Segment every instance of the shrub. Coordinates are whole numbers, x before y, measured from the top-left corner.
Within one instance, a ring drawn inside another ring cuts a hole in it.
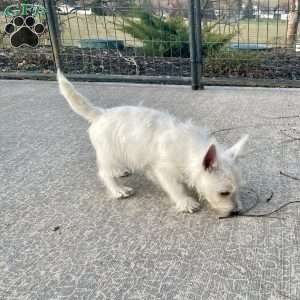
[[[219,23],[213,23],[209,25],[204,26],[202,34],[203,34],[203,44],[202,46],[204,55],[206,56],[221,51],[231,40],[234,36],[235,32],[231,33],[223,34],[213,31],[218,24]]]
[[[150,12],[139,9],[137,9],[131,14],[135,17],[129,18],[124,16],[124,25],[120,25],[119,29],[130,35],[143,43],[143,48],[145,56],[180,57],[189,57],[189,30],[184,18],[180,16],[177,16],[165,18],[155,15]],[[206,26],[203,30],[203,47],[204,55],[211,51],[217,51],[226,45],[232,38],[235,34],[221,34],[213,31],[216,24]]]
[[[250,70],[255,70],[263,62],[265,58],[264,54],[256,51],[235,50],[229,49],[222,49],[217,52],[212,52],[208,53],[204,63],[204,70],[205,76],[232,76],[237,75],[241,77],[246,77]]]
[[[182,17],[171,17],[167,19],[163,19],[162,17],[156,16],[151,13],[141,10],[135,10],[133,13],[134,18],[124,18],[125,23],[122,27],[122,30],[143,43],[143,49],[146,56],[183,56],[188,57],[188,31],[186,26]]]
[[[95,0],[92,2],[92,6],[91,8],[93,13],[97,15],[104,16],[102,15],[107,15],[107,13],[105,7],[105,2],[102,0]]]

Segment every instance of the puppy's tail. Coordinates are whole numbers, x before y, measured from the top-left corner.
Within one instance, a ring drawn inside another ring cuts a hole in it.
[[[66,99],[73,110],[78,114],[90,122],[93,122],[96,118],[102,114],[103,110],[94,106],[83,96],[78,92],[76,90],[72,84],[68,81],[59,69],[58,68],[57,75],[57,79],[59,84],[59,88],[61,93]]]

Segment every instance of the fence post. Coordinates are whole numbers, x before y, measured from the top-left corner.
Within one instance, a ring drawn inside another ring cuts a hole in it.
[[[47,11],[47,19],[50,36],[53,53],[54,58],[55,62],[56,68],[62,69],[62,62],[61,64],[59,37],[58,39],[59,33],[59,29],[57,20],[55,6],[56,8],[56,1],[50,0],[45,0],[45,4]]]
[[[189,23],[190,31],[189,29],[190,37],[190,51],[191,65],[192,85],[192,89],[195,90],[203,89],[203,85],[201,82],[202,60],[202,52],[201,29],[201,13],[200,0],[189,0]]]
[[[196,27],[195,32],[196,36],[197,54],[197,58],[198,78],[199,76],[198,82],[199,86],[198,89],[203,89],[204,87],[202,81],[202,74],[203,60],[202,41],[202,15],[201,4],[201,0],[194,0],[196,1],[195,14],[196,18],[195,23]]]

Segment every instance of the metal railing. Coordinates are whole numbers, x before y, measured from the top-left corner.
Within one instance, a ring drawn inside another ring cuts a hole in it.
[[[47,8],[47,14],[35,16],[37,22],[45,24],[47,29],[39,38],[39,46],[33,49],[26,47],[14,48],[10,45],[12,34],[3,32],[4,25],[10,23],[14,17],[0,15],[0,78],[19,77],[54,78],[55,64],[75,79],[189,84],[195,89],[199,89],[205,84],[284,86],[299,86],[300,72],[300,56],[297,45],[298,37],[298,0],[184,0],[90,0],[70,1],[41,0],[31,1],[31,5],[39,5]],[[4,0],[9,6],[17,3],[12,0]]]

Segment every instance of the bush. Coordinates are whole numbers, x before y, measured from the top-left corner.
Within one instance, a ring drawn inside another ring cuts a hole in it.
[[[217,23],[212,23],[214,24],[206,25],[204,28],[202,33],[203,35],[203,43],[202,47],[204,55],[205,56],[210,55],[216,53],[220,51],[231,41],[235,34],[234,32],[232,33],[223,34],[216,32],[214,32],[214,28],[219,24]]]
[[[140,10],[135,10],[133,13],[134,18],[124,18],[125,24],[120,29],[143,43],[143,49],[146,56],[179,56],[188,57],[188,31],[186,26],[182,17],[171,17],[167,19],[153,15],[152,13]]]
[[[249,71],[257,69],[265,59],[264,54],[256,51],[235,50],[227,49],[222,49],[217,52],[209,52],[205,60],[204,66],[204,70],[205,76],[211,76],[215,77],[222,76],[233,76],[237,75],[241,77],[246,77]]]
[[[92,13],[100,16],[107,15],[107,13],[105,7],[104,8],[105,2],[104,4],[103,0],[94,0],[92,3],[92,8],[91,6]]]
[[[130,18],[126,17],[124,19],[124,24],[118,28],[143,43],[143,48],[145,56],[176,57],[189,57],[189,30],[185,20],[183,17],[179,16],[164,18],[143,10],[137,9],[131,14],[135,17]],[[204,55],[212,51],[218,51],[228,43],[235,34],[221,34],[213,31],[216,24],[215,24],[204,27],[203,32],[203,47]]]

